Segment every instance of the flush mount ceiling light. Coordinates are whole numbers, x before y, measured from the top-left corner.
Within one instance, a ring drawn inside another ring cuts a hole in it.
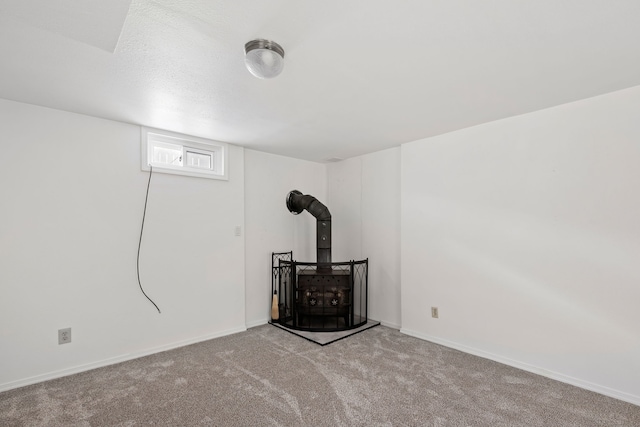
[[[284,49],[278,44],[268,40],[260,39],[256,39],[245,44],[245,63],[248,70],[255,76],[262,79],[266,79],[275,77],[281,73],[284,65]]]

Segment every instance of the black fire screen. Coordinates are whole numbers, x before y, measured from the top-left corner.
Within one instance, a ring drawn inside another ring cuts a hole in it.
[[[293,329],[317,332],[324,331],[336,331],[352,329],[363,325],[367,322],[368,278],[368,259],[357,261],[322,263],[298,262],[292,259],[292,252],[272,253],[272,293],[277,294],[277,309],[272,309],[272,321]]]

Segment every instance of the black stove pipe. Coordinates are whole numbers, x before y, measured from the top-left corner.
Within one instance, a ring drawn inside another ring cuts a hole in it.
[[[331,271],[331,238],[331,215],[327,207],[311,195],[303,195],[299,190],[293,190],[287,194],[286,202],[287,208],[294,214],[298,214],[306,210],[317,219],[317,236],[316,240],[318,271]]]

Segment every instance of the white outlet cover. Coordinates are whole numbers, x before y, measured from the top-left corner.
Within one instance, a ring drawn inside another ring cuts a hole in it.
[[[71,341],[71,328],[67,328],[63,329],[59,329],[58,332],[58,344],[63,344],[70,343]]]

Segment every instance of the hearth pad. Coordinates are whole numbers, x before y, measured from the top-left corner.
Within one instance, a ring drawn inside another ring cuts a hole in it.
[[[337,341],[358,333],[376,326],[380,325],[379,321],[366,320],[368,322],[359,327],[353,329],[333,332],[316,332],[302,331],[288,328],[277,323],[268,322],[274,326],[291,333],[323,346]]]

